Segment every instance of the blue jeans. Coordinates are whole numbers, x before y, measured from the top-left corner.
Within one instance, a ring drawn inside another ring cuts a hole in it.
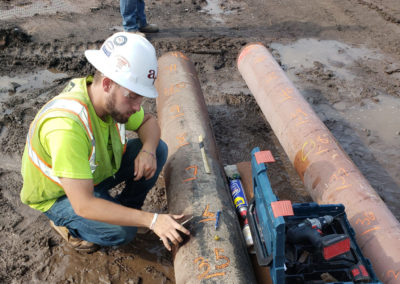
[[[121,167],[114,177],[109,177],[94,187],[94,196],[133,208],[140,209],[143,204],[148,192],[154,185],[166,161],[168,153],[168,147],[161,139],[156,151],[157,163],[156,173],[151,179],[147,180],[143,178],[138,181],[133,181],[134,165],[134,160],[142,147],[141,139],[132,139],[128,141],[126,152],[122,158]],[[86,219],[76,215],[67,197],[63,196],[57,200],[53,206],[44,214],[58,226],[66,226],[69,230],[72,236],[94,243],[104,246],[120,245],[130,242],[135,236],[137,231],[137,227],[120,226]],[[114,198],[109,195],[108,190],[124,181],[126,185],[122,192]]]
[[[122,18],[122,23],[125,31],[137,31],[138,29],[147,25],[147,23],[144,8],[145,10],[145,5],[144,0],[120,0],[120,11]]]

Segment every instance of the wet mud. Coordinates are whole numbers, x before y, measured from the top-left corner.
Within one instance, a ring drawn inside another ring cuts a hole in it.
[[[238,71],[235,60],[241,48],[249,42],[260,42],[267,46],[287,74],[396,217],[400,220],[400,165],[400,3],[396,0],[356,0],[344,1],[312,0],[263,0],[154,0],[145,2],[148,21],[160,25],[160,32],[147,37],[156,47],[158,55],[177,50],[186,54],[194,64],[202,87],[222,164],[231,164],[249,160],[252,148],[271,149],[277,161],[269,167],[272,187],[280,199],[290,199],[296,202],[310,202],[310,198]],[[71,78],[91,74],[93,69],[84,58],[84,50],[98,48],[107,36],[122,29],[118,1],[106,0],[77,1],[73,0],[45,0],[41,1],[9,0],[0,2],[0,133],[1,151],[0,158],[0,283],[175,283],[172,257],[164,248],[156,236],[150,233],[139,235],[134,242],[120,248],[104,248],[92,254],[80,254],[70,249],[48,225],[46,217],[22,204],[18,198],[21,186],[20,163],[28,127],[39,108],[48,100],[60,92]],[[169,211],[162,177],[145,201],[144,209],[159,212]],[[146,111],[156,114],[155,101],[146,100],[144,104]]]

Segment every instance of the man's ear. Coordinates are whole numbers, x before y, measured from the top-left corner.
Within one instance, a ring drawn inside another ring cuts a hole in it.
[[[108,92],[111,88],[113,81],[107,77],[103,77],[102,80],[102,87],[104,92]]]

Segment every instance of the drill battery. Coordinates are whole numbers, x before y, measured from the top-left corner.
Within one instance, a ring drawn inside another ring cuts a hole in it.
[[[355,240],[355,233],[347,219],[343,204],[321,205],[314,203],[301,203],[293,204],[289,201],[279,201],[273,193],[267,174],[267,160],[258,159],[261,153],[258,147],[252,150],[252,171],[254,198],[250,201],[247,215],[259,266],[269,266],[271,278],[274,284],[292,283],[380,283],[375,274],[369,260],[364,257]]]

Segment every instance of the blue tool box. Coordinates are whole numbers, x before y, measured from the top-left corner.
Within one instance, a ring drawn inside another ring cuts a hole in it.
[[[380,283],[373,270],[370,261],[364,257],[355,240],[355,233],[347,219],[344,206],[340,204],[330,205],[319,205],[315,203],[308,203],[292,204],[288,201],[278,201],[273,192],[267,174],[267,166],[264,162],[258,163],[255,156],[260,152],[258,147],[253,149],[251,162],[254,196],[249,205],[248,215],[247,215],[259,265],[270,267],[270,274],[274,284],[291,283]],[[329,224],[324,227],[324,231],[318,231],[323,236],[340,236],[346,239],[348,246],[340,255],[335,255],[327,260],[321,251],[317,249],[308,242],[293,243],[288,241],[288,230],[294,226],[302,226],[305,220],[322,218],[327,215],[332,217]],[[292,211],[292,216],[277,216],[276,206],[285,207],[279,214],[284,215],[284,211]]]

